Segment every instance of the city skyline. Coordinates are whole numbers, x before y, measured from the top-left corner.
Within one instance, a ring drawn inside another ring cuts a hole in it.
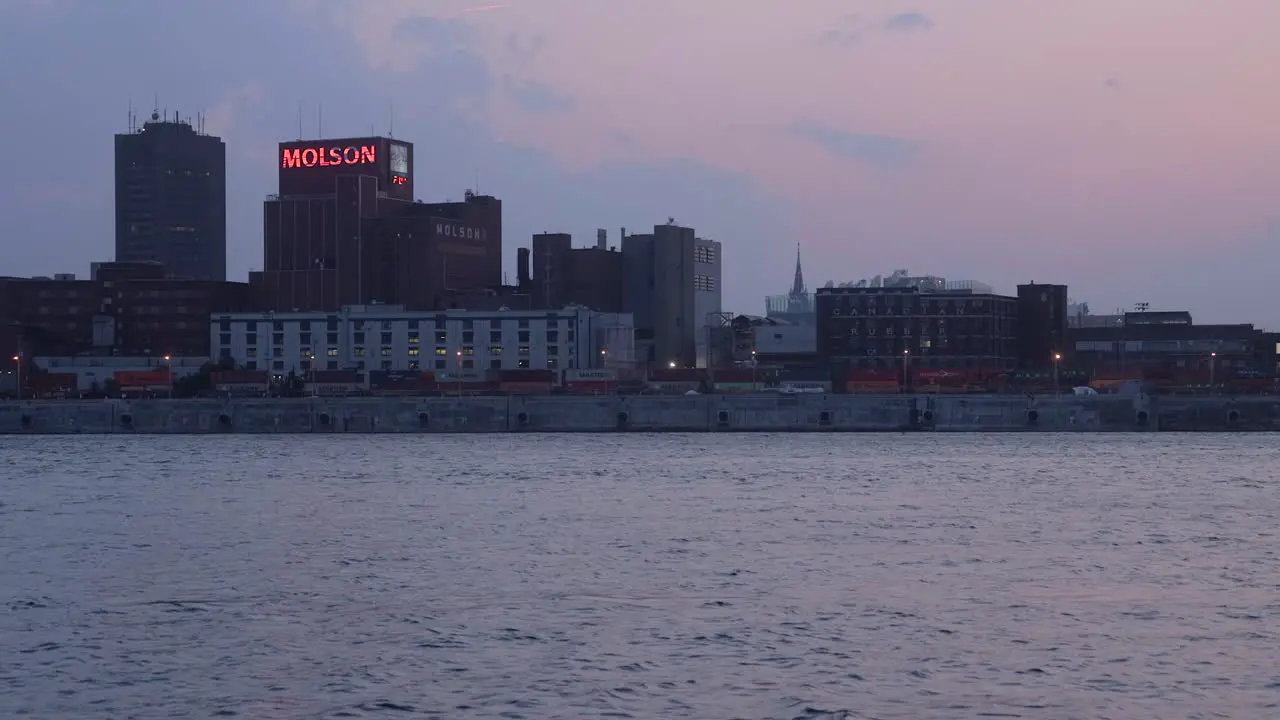
[[[0,2],[0,59],[23,70],[0,82],[9,101],[0,111],[0,129],[19,138],[0,176],[0,233],[24,246],[0,272],[21,275],[77,272],[112,255],[111,136],[125,129],[128,98],[141,116],[158,93],[161,112],[206,113],[208,131],[227,141],[229,279],[242,280],[262,259],[262,198],[274,188],[276,142],[296,139],[300,104],[305,137],[332,137],[393,132],[418,146],[418,196],[427,201],[457,200],[474,185],[504,200],[505,268],[513,280],[515,253],[535,232],[572,232],[577,246],[592,244],[596,227],[643,231],[670,216],[725,244],[725,308],[762,315],[764,295],[786,293],[798,240],[810,288],[907,267],[916,272],[988,282],[1007,295],[1018,282],[1063,283],[1098,313],[1149,301],[1152,309],[1188,309],[1199,322],[1251,322],[1280,327],[1280,313],[1269,300],[1269,270],[1280,258],[1280,223],[1274,200],[1280,181],[1280,103],[1267,90],[1267,70],[1280,56],[1254,28],[1273,27],[1280,5],[1234,2],[1229,12],[1193,2],[1082,3],[1031,8],[989,4],[863,2],[852,16],[846,3],[812,2],[800,10],[774,2],[602,4],[543,2],[224,3],[213,9],[128,0],[107,6],[71,0]],[[683,57],[657,51],[667,46],[696,48]],[[117,50],[103,54],[100,39],[108,34]]]

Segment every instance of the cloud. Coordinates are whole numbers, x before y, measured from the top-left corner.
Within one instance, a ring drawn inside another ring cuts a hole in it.
[[[522,64],[530,62],[542,53],[546,46],[546,37],[540,34],[535,34],[526,38],[517,33],[511,33],[505,38],[504,45],[505,53],[512,60]]]
[[[793,135],[813,143],[833,154],[849,158],[880,169],[890,169],[904,166],[914,159],[919,149],[918,142],[890,136],[850,132],[833,129],[811,122],[799,122],[789,126],[789,132]]]
[[[922,14],[914,12],[905,12],[894,15],[886,20],[884,24],[885,29],[892,31],[901,31],[926,30],[934,27],[934,22],[929,18]]]
[[[575,105],[572,98],[549,87],[538,83],[517,81],[510,76],[504,76],[503,83],[504,90],[520,108],[530,113],[539,115],[556,114],[571,111]]]
[[[251,82],[244,85],[235,87],[224,93],[220,100],[205,114],[205,129],[209,134],[222,136],[228,134],[247,108],[259,104],[267,95],[267,90],[261,82]]]
[[[839,26],[825,31],[819,38],[820,44],[847,47],[857,42],[861,37],[864,23],[861,15],[853,13],[843,17]]]
[[[417,43],[421,49],[435,52],[456,50],[470,47],[476,38],[476,30],[459,19],[424,16],[415,16],[402,19],[395,25],[392,35],[395,41]]]

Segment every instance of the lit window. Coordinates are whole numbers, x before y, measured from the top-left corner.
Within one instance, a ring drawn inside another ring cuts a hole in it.
[[[493,345],[489,347],[489,355],[501,355],[503,350],[502,346],[498,345]]]
[[[448,353],[447,348],[443,347],[437,347],[435,350],[435,354],[438,356],[446,356]]]
[[[408,350],[408,355],[412,357],[419,356],[420,352],[419,348],[414,347]]]
[[[328,357],[338,357],[338,350],[335,348],[329,348],[326,353]]]

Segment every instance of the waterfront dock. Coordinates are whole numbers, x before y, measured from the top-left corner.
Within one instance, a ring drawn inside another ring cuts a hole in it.
[[[1280,398],[1211,396],[1074,396],[1029,398],[1022,396],[837,395],[758,395],[531,397],[405,398],[189,399],[29,401],[0,403],[0,434],[414,433],[621,432],[1044,432],[1280,431]]]

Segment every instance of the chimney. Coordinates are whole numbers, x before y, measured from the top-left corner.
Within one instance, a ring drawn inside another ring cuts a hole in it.
[[[527,248],[517,248],[517,272],[518,286],[522,288],[527,288],[530,283],[530,250]]]
[[[620,237],[623,238],[627,237],[625,226],[620,229]]]
[[[607,230],[603,229],[597,229],[597,239],[596,248],[603,250],[607,249]]]

